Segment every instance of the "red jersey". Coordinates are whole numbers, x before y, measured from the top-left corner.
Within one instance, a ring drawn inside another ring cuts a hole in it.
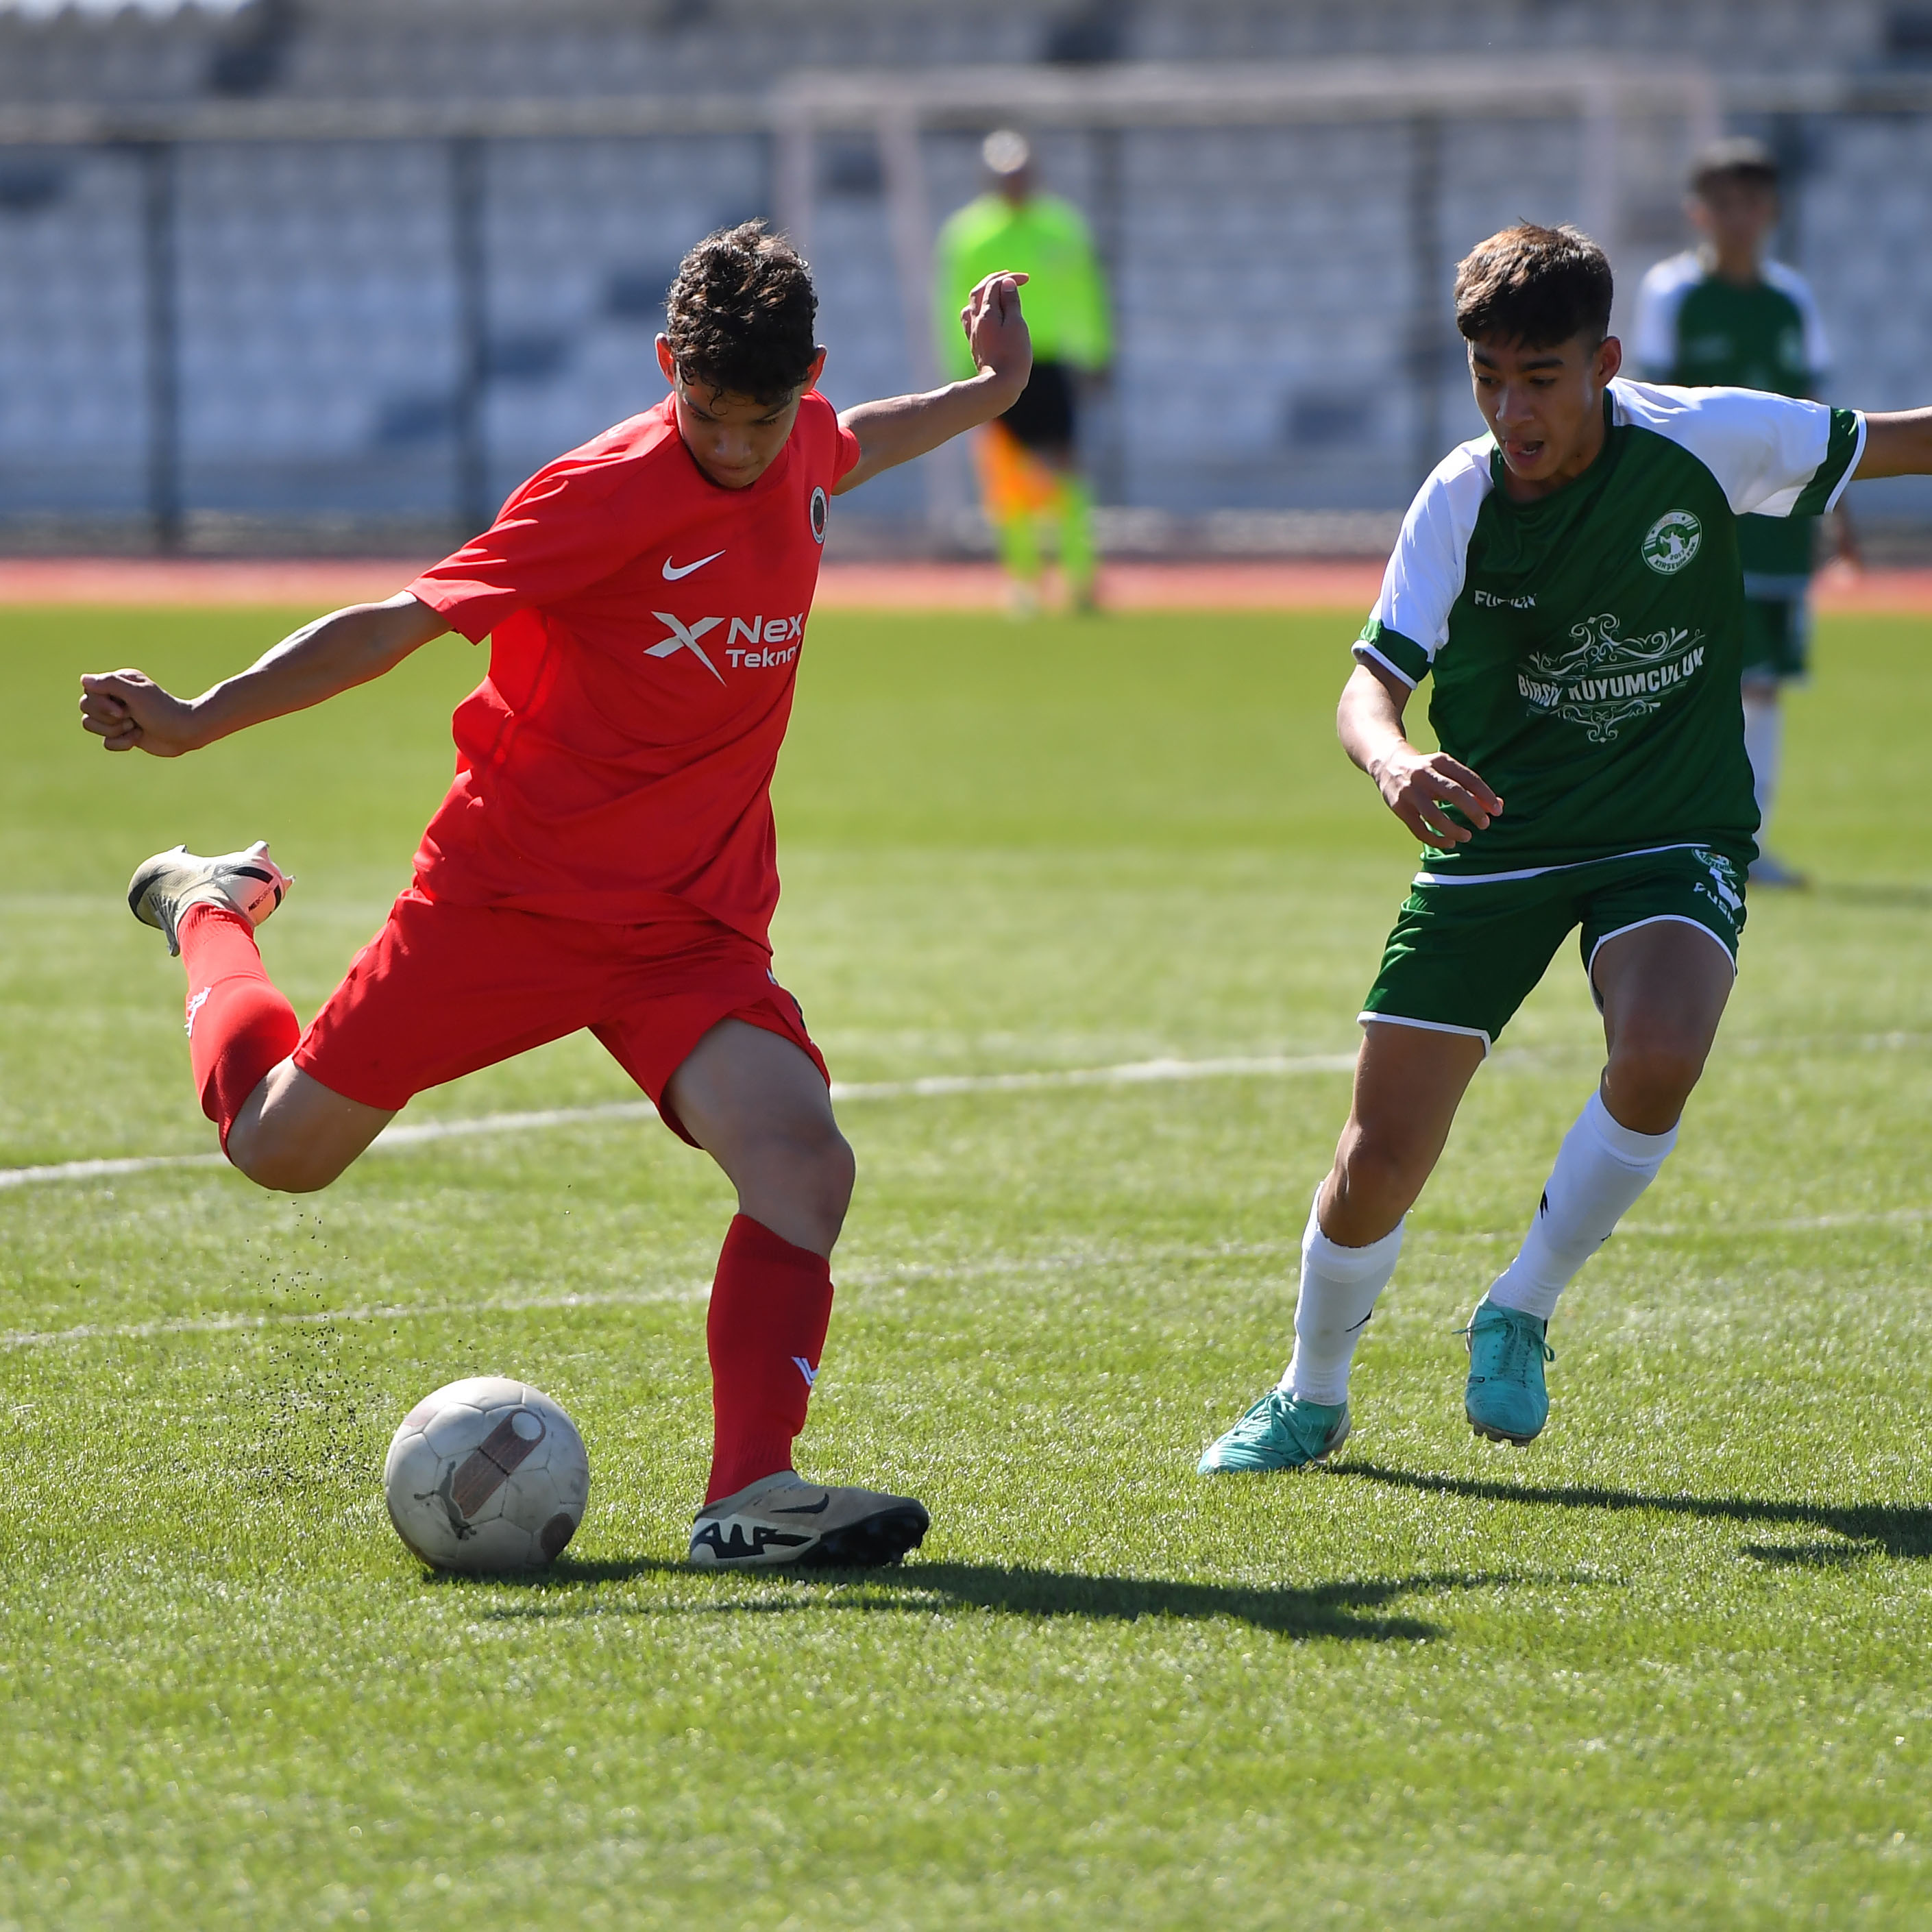
[[[544,467],[509,497],[493,526],[406,587],[472,642],[492,638],[489,676],[454,713],[457,778],[422,838],[416,872],[432,897],[606,922],[641,923],[701,913],[765,944],[779,891],[769,788],[790,714],[800,650],[817,579],[831,489],[860,460],[859,445],[822,396],[808,392],[783,451],[753,485],[732,490],[710,481],[681,441],[670,398]]]

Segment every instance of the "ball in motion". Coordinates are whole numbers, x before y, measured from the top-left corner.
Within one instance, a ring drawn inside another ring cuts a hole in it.
[[[499,1377],[476,1377],[451,1383],[422,1400],[407,1415],[392,1438],[385,1465],[386,1497],[392,1522],[407,1548],[432,1568],[464,1573],[530,1569],[552,1562],[571,1540],[587,1504],[590,1473],[584,1442],[572,1419],[556,1401],[526,1384]]]

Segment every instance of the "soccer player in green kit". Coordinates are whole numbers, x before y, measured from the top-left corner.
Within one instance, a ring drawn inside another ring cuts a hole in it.
[[[1039,609],[1042,526],[1057,528],[1060,567],[1070,603],[1078,610],[1094,607],[1096,566],[1090,494],[1078,465],[1077,434],[1081,382],[1104,377],[1112,350],[1105,287],[1088,224],[1070,202],[1038,190],[1032,150],[1023,136],[1009,129],[990,134],[982,147],[988,190],[948,218],[936,244],[937,315],[951,317],[982,276],[982,261],[1028,275],[1028,314],[1036,350],[1031,377],[1018,401],[998,419],[975,433],[974,447],[986,507],[1011,583],[1016,616]],[[942,328],[938,345],[948,380],[959,365],[956,346]]]
[[[1765,254],[1779,215],[1778,165],[1768,148],[1746,137],[1714,142],[1694,160],[1687,212],[1702,238],[1699,247],[1654,266],[1640,285],[1632,348],[1647,379],[1691,386],[1741,387],[1798,397],[1819,394],[1830,359],[1826,335],[1809,286],[1796,272]],[[1744,516],[1737,531],[1746,592],[1743,694],[1745,742],[1762,825],[1769,824],[1778,782],[1782,742],[1781,686],[1805,675],[1809,623],[1807,597],[1815,554],[1814,518]],[[1756,886],[1802,886],[1804,878],[1761,847],[1750,879]],[[1851,554],[1843,511],[1837,517],[1840,550]]]
[[[1820,514],[1852,478],[1932,472],[1932,410],[1872,417],[1768,394],[1652,386],[1621,379],[1607,259],[1577,230],[1520,225],[1483,242],[1458,267],[1454,303],[1487,434],[1449,454],[1409,509],[1339,707],[1341,742],[1426,850],[1366,1002],[1351,1113],[1304,1232],[1293,1356],[1280,1382],[1204,1454],[1202,1472],[1291,1469],[1324,1460],[1349,1433],[1348,1372],[1357,1342],[1396,1264],[1406,1216],[1438,1160],[1462,1095],[1495,1041],[1572,928],[1604,1022],[1608,1064],[1564,1142],[1524,1243],[1472,1316],[1465,1412],[1479,1436],[1526,1444],[1546,1421],[1546,1326],[1564,1288],[1641,1194],[1670,1153],[1732,987],[1756,819],[1738,694],[1746,620],[1736,525],[1743,514]],[[1405,706],[1426,676],[1438,752],[1423,752],[1403,734]]]

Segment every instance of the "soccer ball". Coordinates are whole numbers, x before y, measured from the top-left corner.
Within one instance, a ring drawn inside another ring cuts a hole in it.
[[[434,1568],[462,1572],[501,1571],[535,1568],[554,1560],[571,1540],[586,1507],[590,1480],[586,1451],[578,1430],[561,1406],[532,1387],[499,1377],[476,1377],[449,1384],[422,1400],[407,1415],[392,1438],[383,1472],[387,1507],[397,1534],[414,1554]]]

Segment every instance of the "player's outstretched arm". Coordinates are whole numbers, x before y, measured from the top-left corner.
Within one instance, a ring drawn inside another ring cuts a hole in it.
[[[1854,475],[1854,480],[1932,473],[1932,408],[1911,411],[1866,414],[1866,441]]]
[[[1503,802],[1474,771],[1442,752],[1424,753],[1408,741],[1402,728],[1408,688],[1377,666],[1359,662],[1345,687],[1338,710],[1337,734],[1352,760],[1375,781],[1390,811],[1423,842],[1440,848],[1468,842],[1473,832],[1448,817],[1445,807],[1454,806],[1477,829],[1484,829],[1504,810]]]
[[[843,494],[884,470],[908,461],[1004,412],[1024,390],[1031,371],[1032,350],[1017,291],[1028,278],[1024,274],[997,274],[983,279],[973,290],[960,317],[975,364],[975,376],[928,393],[865,403],[843,412],[841,424],[857,437],[861,460],[839,482],[836,494]]]
[[[406,592],[382,603],[350,607],[317,620],[278,644],[248,670],[191,699],[178,698],[138,670],[83,675],[80,706],[83,728],[101,738],[108,752],[141,749],[160,757],[177,757],[255,724],[314,706],[340,692],[384,674],[450,626],[434,610]]]

